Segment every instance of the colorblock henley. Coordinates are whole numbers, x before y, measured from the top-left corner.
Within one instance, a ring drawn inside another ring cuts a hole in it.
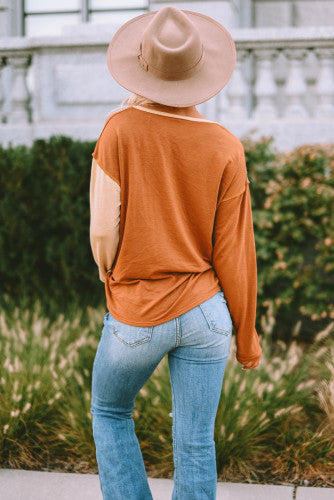
[[[110,114],[93,151],[90,191],[90,206],[91,210],[90,233],[92,252],[99,269],[100,279],[105,282],[107,308],[118,321],[137,326],[154,326],[168,321],[184,313],[223,290],[236,332],[237,358],[240,363],[260,359],[262,352],[255,326],[257,295],[257,266],[250,193],[243,146],[240,140],[219,123],[203,119],[177,115],[142,106],[132,106]]]

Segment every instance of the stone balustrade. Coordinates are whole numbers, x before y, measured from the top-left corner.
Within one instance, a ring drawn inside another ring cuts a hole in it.
[[[230,30],[237,47],[237,64],[231,79],[227,85],[217,96],[198,106],[199,111],[209,119],[220,122],[239,137],[252,133],[256,135],[274,135],[278,149],[287,149],[306,142],[334,142],[334,34],[331,28],[304,28],[250,28]],[[97,138],[108,114],[129,94],[112,79],[106,67],[106,48],[117,26],[101,25],[101,32],[93,34],[55,37],[37,37],[31,38],[9,37],[0,39],[0,131],[2,144],[31,143],[34,138],[60,134],[90,140]]]

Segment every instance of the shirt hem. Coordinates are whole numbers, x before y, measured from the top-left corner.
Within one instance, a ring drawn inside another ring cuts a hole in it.
[[[107,307],[111,315],[117,320],[132,326],[147,327],[157,326],[172,320],[183,314],[184,314],[215,295],[222,289],[219,287],[213,292],[211,289],[210,293],[201,298],[196,299],[196,300],[182,308],[181,308],[161,321],[156,321],[138,322],[130,321],[123,317],[117,314],[114,314],[111,308]]]

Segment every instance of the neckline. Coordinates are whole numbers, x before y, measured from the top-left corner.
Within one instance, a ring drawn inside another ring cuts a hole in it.
[[[170,113],[158,110],[149,109],[146,107],[138,105],[134,105],[130,107],[146,112],[156,114],[169,117],[183,119],[191,121],[195,121],[200,122],[220,124],[217,122],[199,118],[182,115],[174,114],[175,113]]]

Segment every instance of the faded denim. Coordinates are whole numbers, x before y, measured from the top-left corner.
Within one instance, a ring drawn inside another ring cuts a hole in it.
[[[138,327],[125,324],[113,318],[109,312],[105,315],[103,328],[93,365],[91,412],[93,416],[92,422],[101,489],[105,500],[152,500],[144,464],[132,417],[136,396],[166,354],[168,358],[171,385],[173,426],[174,487],[172,500],[216,500],[217,477],[214,427],[227,359],[229,355],[232,335],[232,321],[223,291],[219,291],[215,295],[189,311],[165,323],[151,327]]]

